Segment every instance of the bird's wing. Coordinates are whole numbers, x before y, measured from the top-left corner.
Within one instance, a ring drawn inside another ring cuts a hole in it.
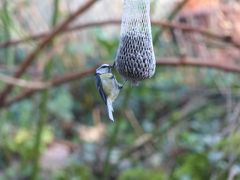
[[[105,93],[104,92],[102,85],[101,80],[99,76],[100,75],[96,75],[96,85],[100,95],[106,105],[107,105],[107,98]]]

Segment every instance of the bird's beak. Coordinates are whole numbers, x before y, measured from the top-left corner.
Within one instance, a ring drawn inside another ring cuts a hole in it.
[[[111,73],[113,68],[113,66],[111,64],[109,67],[109,73]]]

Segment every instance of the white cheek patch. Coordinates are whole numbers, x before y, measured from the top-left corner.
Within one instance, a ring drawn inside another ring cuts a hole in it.
[[[108,69],[109,68],[100,68],[102,69],[98,69],[96,72],[99,74],[104,74],[109,72]]]

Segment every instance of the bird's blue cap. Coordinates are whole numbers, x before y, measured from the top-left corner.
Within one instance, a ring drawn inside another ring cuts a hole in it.
[[[96,74],[110,73],[111,73],[112,66],[108,64],[102,64],[101,66],[96,69]]]

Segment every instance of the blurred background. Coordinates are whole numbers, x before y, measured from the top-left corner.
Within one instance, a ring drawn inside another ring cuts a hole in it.
[[[104,63],[113,63],[119,43],[120,23],[122,12],[122,0],[10,0],[0,0],[0,147],[0,179],[98,179],[143,180],[148,179],[159,180],[163,179],[190,180],[240,179],[240,87],[239,83],[240,63],[240,0],[151,0],[152,33],[157,65],[155,76],[142,82],[137,87],[127,83],[114,104],[114,123],[108,119],[105,106],[96,89],[94,73],[97,65]]]

